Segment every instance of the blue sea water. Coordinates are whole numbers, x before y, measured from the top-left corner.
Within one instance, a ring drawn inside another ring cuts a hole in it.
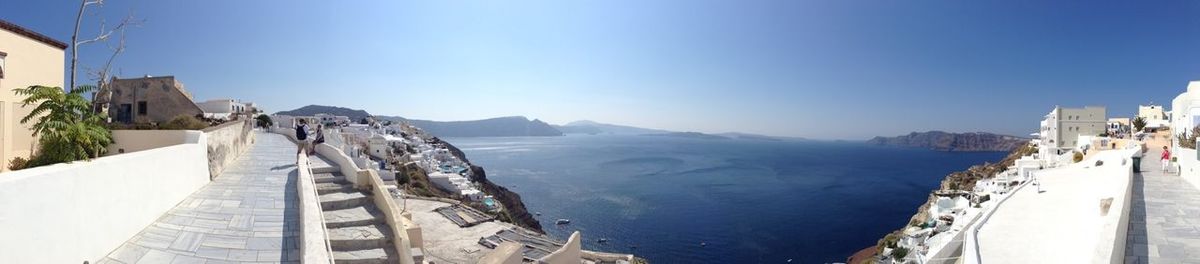
[[[995,152],[955,153],[912,148],[886,147],[849,142],[795,141],[721,140],[642,136],[573,135],[561,137],[485,138],[450,138],[446,140],[463,150],[472,162],[485,168],[490,179],[520,194],[530,212],[542,212],[538,219],[548,234],[562,241],[574,231],[582,231],[585,249],[636,254],[655,263],[787,263],[815,263],[842,262],[857,250],[874,245],[877,239],[904,224],[946,174],[980,163],[998,161],[1007,153]],[[554,225],[559,217],[572,220],[569,225]],[[598,238],[607,238],[609,243],[597,243]]]

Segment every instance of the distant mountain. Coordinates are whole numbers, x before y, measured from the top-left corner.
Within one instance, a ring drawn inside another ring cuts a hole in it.
[[[670,133],[648,134],[643,134],[643,136],[666,137],[689,138],[698,139],[721,140],[727,140],[732,139],[724,136],[708,134],[696,132],[668,132]]]
[[[430,134],[440,137],[506,137],[529,136],[562,136],[563,132],[544,122],[536,119],[531,120],[521,116],[514,116],[468,121],[438,121],[406,119],[406,121]]]
[[[781,141],[785,139],[785,138],[754,134],[735,132],[730,132],[726,133],[715,134],[717,135],[730,138],[738,139],[751,140],[774,141]]]
[[[868,144],[914,147],[927,148],[942,151],[1010,151],[1028,143],[1029,139],[1012,136],[995,134],[983,132],[961,133],[951,133],[939,131],[931,131],[927,132],[916,132],[895,137],[876,137],[867,141]]]
[[[356,122],[364,118],[371,116],[367,111],[333,106],[309,105],[296,109],[274,113],[279,115],[298,116],[312,116],[318,114],[328,114],[338,116],[346,116]]]
[[[674,132],[663,130],[642,128],[630,126],[608,124],[585,120],[571,122],[560,126],[554,126],[558,130],[568,134],[602,134],[625,135],[660,134]]]

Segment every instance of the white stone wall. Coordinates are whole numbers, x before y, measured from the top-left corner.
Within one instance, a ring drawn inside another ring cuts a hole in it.
[[[1200,160],[1197,159],[1197,150],[1182,148],[1177,148],[1173,155],[1177,158],[1179,174],[1183,179],[1197,188],[1200,188]]]
[[[124,153],[129,153],[146,150],[181,144],[185,143],[189,134],[187,130],[113,130],[112,133],[114,143],[108,146],[108,155],[114,155]]]
[[[0,173],[0,263],[94,263],[145,228],[185,198],[209,182],[205,135],[197,131],[188,131],[186,144],[177,145],[84,161]]]

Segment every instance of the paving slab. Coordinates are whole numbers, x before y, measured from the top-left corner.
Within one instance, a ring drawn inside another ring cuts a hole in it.
[[[298,263],[298,258],[287,253],[297,253],[296,232],[299,220],[296,189],[295,145],[281,135],[256,131],[256,142],[217,178],[188,197],[154,223],[113,251],[101,263],[286,263]]]
[[[1200,190],[1187,182],[1172,169],[1168,172],[1163,172],[1157,159],[1161,154],[1161,149],[1153,148],[1146,154],[1141,166],[1143,172],[1134,174],[1133,196],[1129,219],[1129,228],[1126,246],[1125,263],[1200,263],[1200,209]]]

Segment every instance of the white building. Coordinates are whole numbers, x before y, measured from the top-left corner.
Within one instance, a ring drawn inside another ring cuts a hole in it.
[[[349,117],[345,116],[339,116],[328,114],[321,113],[313,116],[317,118],[323,124],[329,124],[331,123],[339,125],[346,125],[351,124]]]
[[[1055,156],[1069,152],[1080,145],[1078,141],[1080,135],[1095,136],[1105,133],[1107,127],[1106,108],[1098,106],[1089,106],[1082,108],[1065,108],[1056,106],[1045,118],[1041,123],[1039,148],[1039,159],[1048,160]]]
[[[460,195],[472,200],[481,200],[484,194],[473,187],[468,179],[459,174],[447,173],[436,171],[428,175],[428,176],[433,184],[440,189],[452,193]]]
[[[1107,125],[1107,130],[1109,134],[1128,133],[1131,131],[1131,122],[1130,118],[1109,118]]]
[[[368,139],[368,154],[375,158],[384,159],[388,158],[388,153],[394,148],[403,148],[407,141],[402,138],[390,135],[380,134],[375,134]]]
[[[1176,134],[1181,133],[1190,134],[1192,129],[1200,124],[1200,81],[1190,81],[1185,92],[1180,94],[1172,102],[1171,121],[1171,128]]]

